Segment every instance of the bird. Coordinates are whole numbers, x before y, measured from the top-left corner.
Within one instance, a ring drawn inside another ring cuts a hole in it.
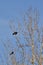
[[[14,54],[13,50],[10,54],[10,55]]]
[[[12,35],[17,35],[18,32],[13,32]]]

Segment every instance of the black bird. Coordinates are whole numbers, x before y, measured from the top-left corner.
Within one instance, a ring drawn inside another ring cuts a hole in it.
[[[17,35],[18,32],[14,32],[13,35]]]
[[[14,54],[13,50],[10,54],[10,55]]]

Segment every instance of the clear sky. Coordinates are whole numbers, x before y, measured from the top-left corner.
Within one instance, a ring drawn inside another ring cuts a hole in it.
[[[0,0],[0,39],[1,41],[1,39],[4,40],[8,37],[10,36],[11,31],[10,31],[8,22],[12,19],[16,20],[14,19],[18,18],[20,18],[18,19],[22,18],[23,15],[31,5],[33,9],[34,8],[38,8],[39,10],[40,15],[40,19],[39,20],[41,25],[43,25],[43,0]],[[0,40],[0,57],[1,56],[1,54],[4,59],[3,50],[3,46],[1,42]],[[1,62],[1,57],[0,58],[0,64]],[[1,46],[2,46],[2,47],[1,48]]]

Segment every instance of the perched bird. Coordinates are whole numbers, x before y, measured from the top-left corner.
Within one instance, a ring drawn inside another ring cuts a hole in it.
[[[10,55],[14,54],[13,50],[10,54]]]
[[[17,35],[18,32],[13,32],[13,35]]]

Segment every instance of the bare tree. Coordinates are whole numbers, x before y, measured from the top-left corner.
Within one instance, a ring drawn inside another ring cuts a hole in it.
[[[10,28],[12,31],[12,35],[16,41],[16,50],[13,46],[13,43],[9,42],[9,41],[8,39],[7,45],[3,43],[4,46],[6,47],[9,54],[10,60],[12,63],[12,65],[30,65],[28,64],[32,65],[30,64],[35,65],[35,64],[38,65],[36,64],[41,65],[43,64],[43,28],[40,28],[39,24],[38,26],[39,20],[39,14],[38,16],[39,11],[37,9],[33,10],[32,8],[29,8],[27,12],[25,14],[23,18],[23,20],[22,24],[23,24],[22,26],[20,21],[18,22],[17,22],[15,23],[12,19],[9,24]],[[16,23],[17,23],[17,29],[16,27]],[[9,48],[10,48],[10,49],[9,50]],[[12,49],[13,48],[15,49]]]
[[[16,35],[14,36],[16,40],[16,43],[18,48],[18,51],[21,54],[21,58],[20,59],[22,58],[22,60],[21,61],[18,61],[19,63],[22,62],[22,65],[26,65],[27,62],[27,65],[29,65],[30,62],[32,65],[34,65],[36,62],[37,64],[42,65],[43,64],[42,62],[43,62],[43,53],[42,53],[42,50],[43,50],[43,33],[41,33],[42,31],[41,31],[41,28],[39,28],[40,26],[38,24],[39,23],[39,15],[38,15],[39,11],[37,9],[36,10],[32,10],[32,8],[28,9],[28,12],[26,12],[23,19],[25,20],[22,22],[23,23],[23,26],[21,26],[20,22],[18,22],[18,24],[19,26],[18,26],[19,31],[18,31],[18,35],[17,36]],[[16,25],[14,24],[12,25],[10,21],[10,27],[12,29],[12,33],[17,32],[17,31],[15,31],[15,26],[13,26],[13,25]],[[23,38],[22,39],[24,39],[24,43],[22,44],[20,35],[23,35]],[[32,52],[32,54],[29,52],[29,50],[28,50],[30,46],[31,47],[31,52]],[[27,50],[28,50],[28,53],[26,53],[26,47],[28,48]],[[38,45],[42,45],[38,48]],[[29,56],[31,55],[32,57]],[[29,55],[28,53],[30,53]],[[26,61],[26,59],[28,60]],[[42,36],[41,35],[42,34]],[[20,49],[22,49],[20,50]],[[40,49],[38,50],[38,49]],[[14,31],[14,32],[13,32]],[[20,65],[21,65],[21,64]]]

